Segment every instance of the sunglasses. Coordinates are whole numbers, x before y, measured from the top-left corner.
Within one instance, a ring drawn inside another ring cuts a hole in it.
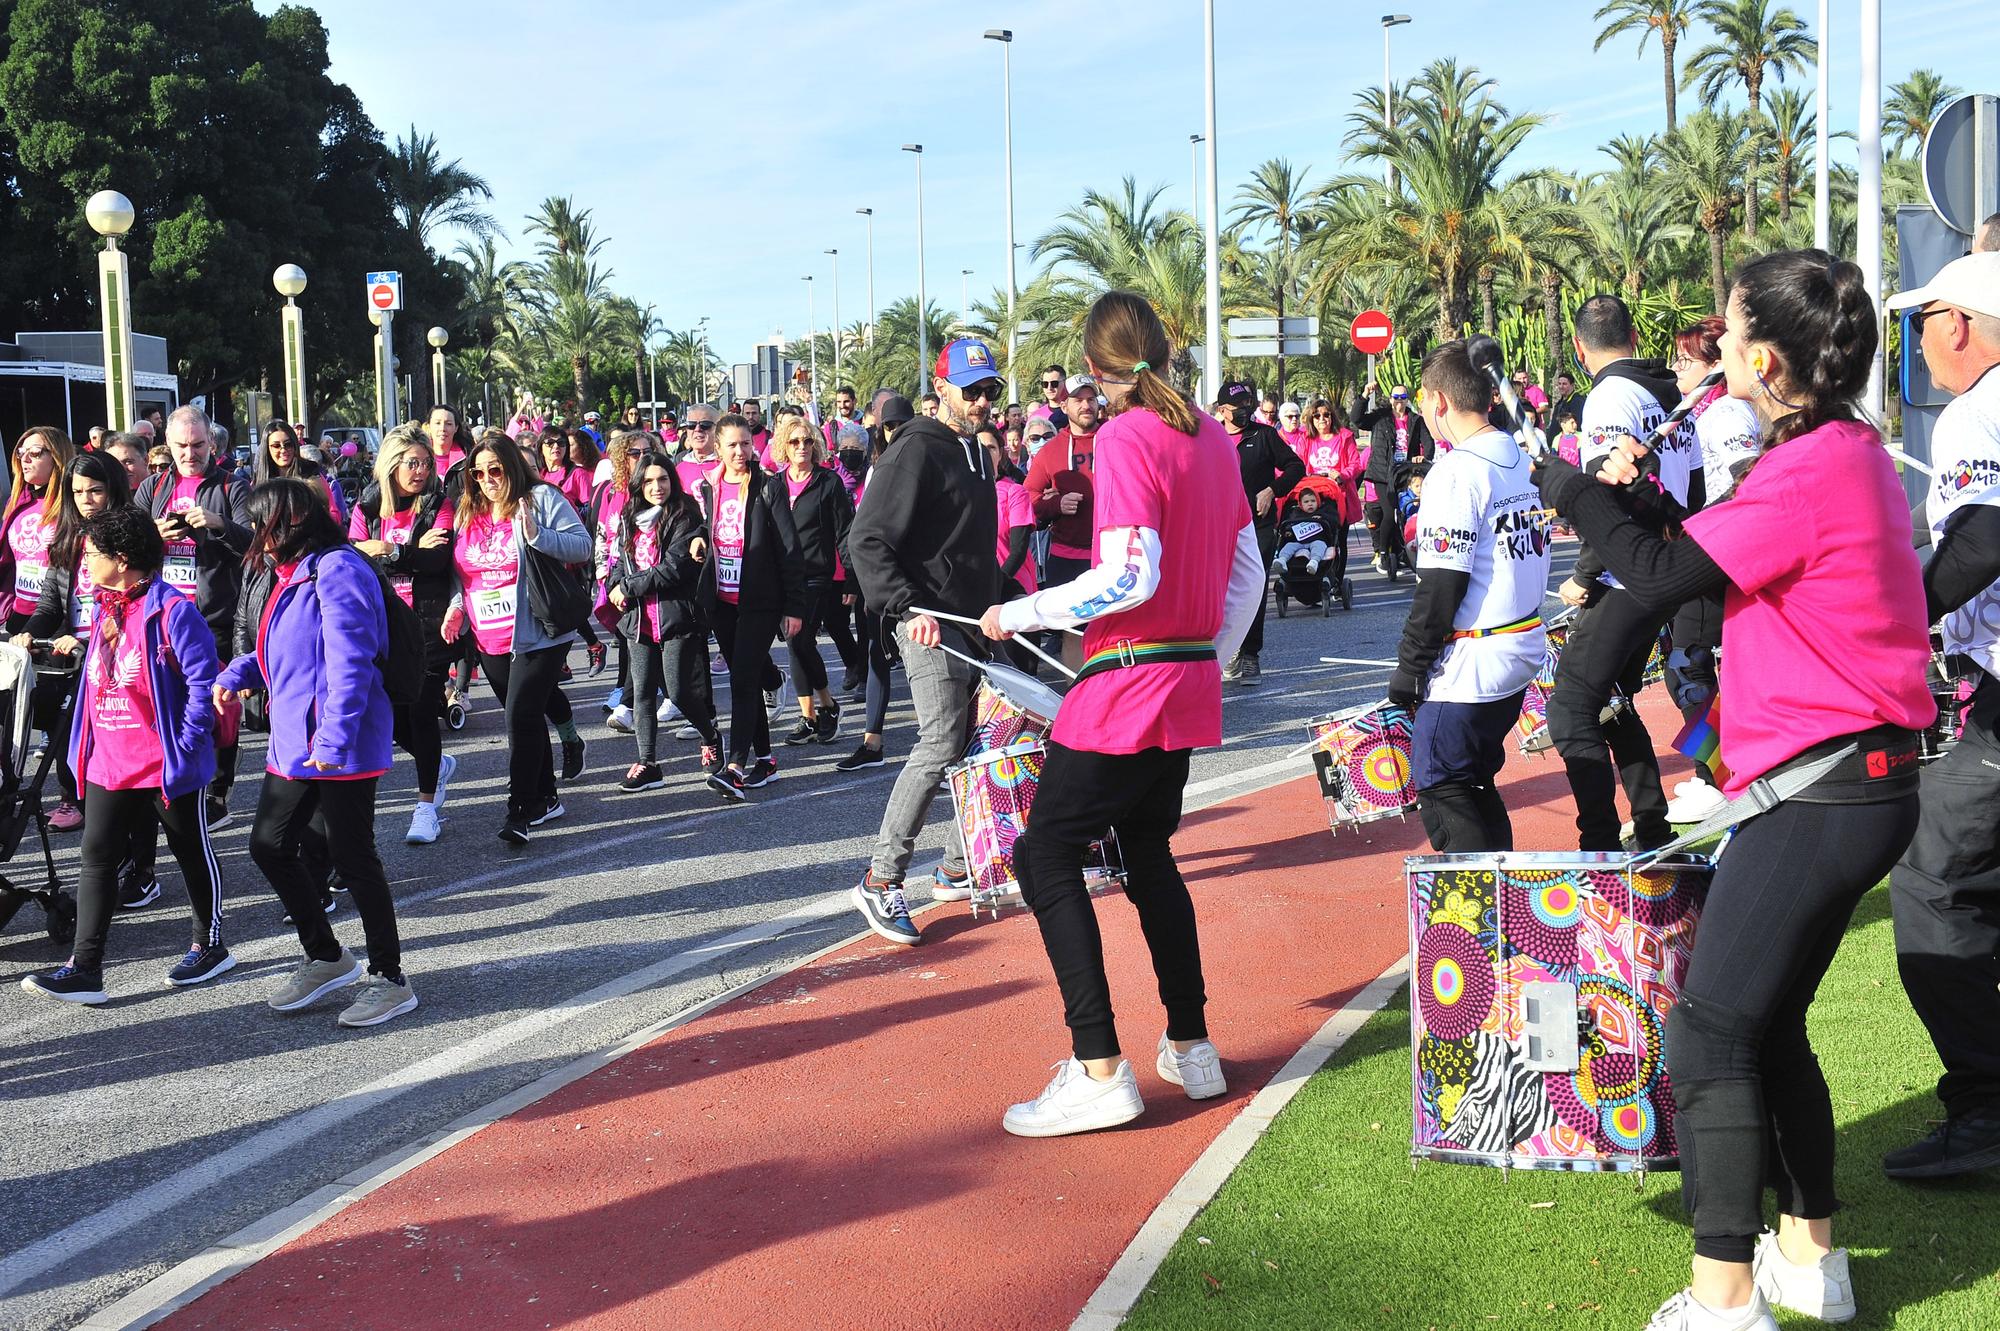
[[[493,466],[471,469],[471,473],[477,480],[497,480],[506,478],[506,469],[502,466]]]
[[[1393,401],[1409,401],[1409,395],[1405,393],[1396,393],[1391,395]]]
[[[1060,379],[1049,379],[1042,382],[1042,387],[1049,389],[1058,389],[1062,387],[1064,381]]]
[[[1005,387],[1002,381],[996,379],[980,382],[964,388],[960,391],[969,400],[983,399],[989,401],[998,401],[1004,393]]]
[[[432,466],[432,459],[426,454],[412,452],[406,454],[398,460],[397,464],[400,468],[415,470],[426,469]]]
[[[1913,336],[1921,337],[1926,322],[1933,317],[1954,312],[1953,307],[1943,305],[1916,311],[1909,316],[1908,325]]]
[[[708,431],[714,429],[714,422],[708,421],[688,421],[679,428],[692,431]]]

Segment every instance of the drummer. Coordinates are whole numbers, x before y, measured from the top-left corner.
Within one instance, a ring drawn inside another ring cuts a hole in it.
[[[1420,815],[1434,850],[1444,853],[1513,849],[1511,822],[1494,783],[1505,759],[1505,740],[1520,715],[1525,691],[1544,661],[1546,633],[1539,613],[1552,567],[1548,523],[1531,479],[1529,458],[1516,440],[1488,422],[1492,386],[1472,363],[1463,340],[1434,349],[1422,365],[1422,403],[1428,429],[1442,448],[1426,479],[1417,518],[1416,567],[1419,579],[1389,685],[1389,700],[1416,712],[1412,741],[1412,773]]]
[[[1158,317],[1142,296],[1115,290],[1096,301],[1084,323],[1083,348],[1091,375],[1107,394],[1112,417],[1097,434],[1093,568],[1064,584],[985,610],[981,628],[995,640],[1044,629],[1084,626],[1085,664],[1055,721],[1030,823],[1014,847],[1015,867],[1061,990],[1073,1053],[1038,1097],[1007,1109],[1002,1126],[1015,1135],[1044,1137],[1110,1127],[1136,1118],[1144,1106],[1131,1064],[1121,1056],[1094,909],[1082,876],[1090,844],[1114,830],[1168,1015],[1154,1065],[1162,1078],[1197,1100],[1222,1095],[1227,1083],[1205,1021],[1206,998],[1193,904],[1168,842],[1179,823],[1192,749],[1221,741],[1221,680],[1217,657],[1234,654],[1264,593],[1263,563],[1230,437],[1168,384],[1171,349]]]
[[[1917,828],[1917,734],[1936,714],[1924,680],[1929,648],[1922,573],[1907,539],[1909,519],[1899,479],[1876,430],[1855,414],[1876,353],[1878,320],[1860,267],[1817,250],[1773,253],[1747,262],[1731,287],[1720,351],[1730,393],[1757,412],[1767,447],[1727,501],[1687,518],[1682,539],[1668,541],[1636,524],[1607,487],[1636,480],[1642,447],[1630,436],[1617,442],[1595,480],[1559,461],[1538,474],[1542,496],[1572,522],[1641,607],[1672,606],[1717,589],[1724,595],[1721,740],[1732,798],[1779,769],[1846,751],[1834,770],[1787,802],[1744,817],[1711,883],[1680,998],[1667,1019],[1667,1062],[1677,1101],[1684,1199],[1694,1221],[1693,1286],[1671,1298],[1648,1326],[1654,1331],[1775,1331],[1771,1302],[1826,1321],[1855,1316],[1846,1251],[1831,1249],[1835,1134],[1829,1092],[1807,1037],[1807,1011],[1861,897],[1893,866]],[[1767,1179],[1777,1192],[1778,1231],[1762,1236],[1761,1198]]]

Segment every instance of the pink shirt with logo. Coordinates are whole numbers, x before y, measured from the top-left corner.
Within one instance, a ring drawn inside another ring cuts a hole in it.
[[[1150,528],[1160,535],[1162,577],[1156,595],[1130,610],[1107,614],[1088,623],[1083,643],[1085,658],[1121,643],[1212,642],[1222,626],[1238,533],[1252,520],[1232,439],[1214,419],[1198,413],[1195,437],[1172,430],[1148,409],[1131,409],[1111,419],[1096,436],[1094,523],[1097,534],[1116,527]],[[1068,747],[1102,753],[1129,754],[1156,747],[1171,750],[1215,745],[1221,742],[1222,668],[1214,659],[1190,662],[1160,662],[1104,671],[1077,682],[1056,719],[1052,738]]]
[[[396,512],[382,521],[379,537],[371,538],[367,521],[368,515],[357,505],[349,517],[347,534],[351,542],[378,539],[392,546],[407,546],[412,539],[414,528],[415,506]],[[414,607],[413,574],[385,572],[386,579],[405,604]]]
[[[674,465],[682,483],[683,488],[689,495],[698,495],[702,481],[715,472],[719,464],[719,460],[712,456],[705,459],[686,458]]]
[[[149,672],[146,667],[143,630],[144,607],[142,603],[128,607],[122,620],[123,630],[115,647],[107,647],[100,636],[92,641],[85,667],[95,685],[90,722],[91,745],[86,780],[106,790],[158,789],[163,779],[163,752]]]
[[[649,570],[658,564],[660,556],[658,533],[660,522],[641,528],[634,533],[633,548],[633,563],[635,571]],[[650,641],[659,643],[662,623],[658,596],[650,596],[645,599],[643,606],[644,617]]]
[[[1004,567],[1010,556],[1010,531],[1023,526],[1033,529],[1035,524],[1032,500],[1024,484],[1005,478],[996,481],[995,491],[998,510],[998,533],[997,558]],[[1012,577],[1028,594],[1037,591],[1034,560],[1031,553]]]
[[[718,476],[714,484],[716,510],[712,518],[711,526],[718,598],[732,604],[738,603],[747,526],[747,480],[733,484],[725,482]]]
[[[488,655],[505,656],[512,652],[519,577],[519,553],[512,521],[496,521],[489,512],[475,515],[454,545],[454,563],[463,590],[465,610],[479,651]]]
[[[54,535],[54,525],[41,517],[42,502],[33,500],[18,512],[7,529],[6,540],[15,560],[15,577],[11,605],[13,615],[33,614],[49,565],[49,548]]]
[[[1725,793],[1733,797],[1780,763],[1823,741],[1887,724],[1918,730],[1934,721],[1936,708],[1924,680],[1931,652],[1921,568],[1909,541],[1909,516],[1899,478],[1874,428],[1854,422],[1832,422],[1767,452],[1728,499],[1687,519],[1684,531],[1729,577],[1724,603],[1725,652],[1721,669],[1721,758],[1731,773]]]

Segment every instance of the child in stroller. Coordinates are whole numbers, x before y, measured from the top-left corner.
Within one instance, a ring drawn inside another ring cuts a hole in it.
[[[1307,606],[1322,606],[1324,614],[1331,615],[1336,600],[1344,608],[1351,608],[1352,584],[1344,574],[1345,550],[1334,544],[1344,540],[1344,524],[1327,519],[1339,502],[1339,482],[1333,478],[1308,476],[1291,492],[1281,515],[1278,533],[1280,545],[1271,565],[1280,619],[1284,617],[1290,599]]]

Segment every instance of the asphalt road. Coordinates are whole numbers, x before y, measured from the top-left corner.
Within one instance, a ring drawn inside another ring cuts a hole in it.
[[[225,934],[240,964],[220,981],[181,992],[161,978],[188,941],[184,891],[162,846],[163,898],[114,925],[105,980],[112,1002],[93,1010],[54,1004],[20,992],[18,977],[59,959],[31,906],[0,937],[0,1327],[29,1331],[70,1325],[223,1237],[539,1078],[759,974],[786,967],[860,929],[844,895],[859,874],[913,723],[905,695],[891,713],[888,766],[848,776],[831,770],[858,738],[851,712],[834,745],[780,750],[781,778],[742,806],[724,806],[700,783],[696,746],[662,737],[669,787],[632,797],[616,791],[634,744],[601,724],[606,678],[569,686],[590,745],[588,771],[563,793],[569,817],[539,829],[527,850],[512,853],[498,841],[506,760],[496,704],[482,684],[466,729],[446,739],[459,761],[440,841],[425,848],[401,843],[413,799],[407,758],[383,782],[378,837],[397,901],[407,969],[423,1006],[372,1032],[337,1029],[335,997],[297,1014],[271,1013],[262,1000],[298,959],[296,938],[246,851],[261,751],[246,742],[233,826],[216,837],[225,881]],[[1224,746],[1196,755],[1189,804],[1211,803],[1309,771],[1307,761],[1282,762],[1311,715],[1378,699],[1400,631],[1412,581],[1392,585],[1367,569],[1364,532],[1356,542],[1354,611],[1270,613],[1260,682],[1228,690]],[[950,801],[939,797],[912,878],[936,860]],[[343,903],[337,932],[358,949],[359,923]],[[73,880],[74,836],[57,864]],[[1364,664],[1321,664],[1323,654]]]

